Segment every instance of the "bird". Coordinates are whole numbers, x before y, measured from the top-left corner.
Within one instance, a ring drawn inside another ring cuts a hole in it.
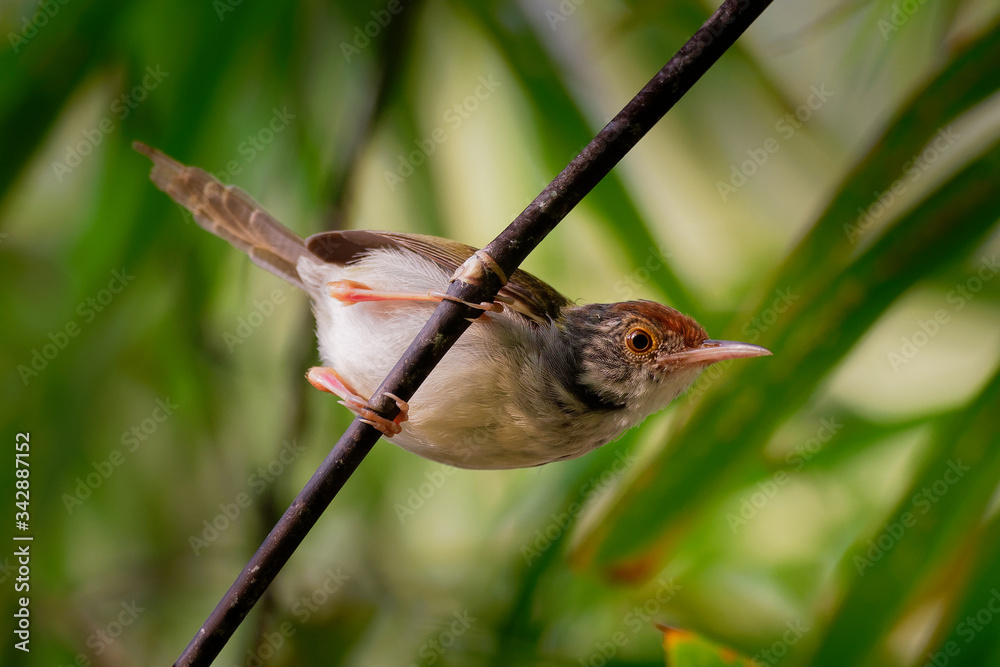
[[[255,264],[304,291],[311,298],[321,365],[309,369],[305,377],[318,389],[337,395],[341,402],[401,448],[435,462],[467,469],[506,469],[532,467],[581,456],[609,442],[673,402],[710,365],[724,360],[772,355],[768,349],[747,343],[711,339],[696,320],[666,305],[647,300],[577,304],[540,279],[520,269],[513,272],[493,303],[474,304],[483,311],[407,402],[391,394],[401,411],[392,421],[377,414],[368,401],[443,298],[451,277],[478,249],[452,240],[413,233],[359,230],[326,231],[304,239],[285,227],[239,187],[226,185],[202,169],[185,165],[137,140],[132,147],[152,160],[151,182],[192,213],[198,225],[246,253]]]

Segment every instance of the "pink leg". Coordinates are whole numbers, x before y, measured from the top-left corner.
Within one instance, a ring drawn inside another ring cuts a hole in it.
[[[475,304],[462,301],[452,296],[439,292],[432,292],[425,294],[400,292],[380,291],[374,290],[366,285],[352,280],[341,280],[328,283],[330,296],[349,305],[370,301],[413,301],[438,302],[447,299],[489,312],[502,312],[503,306],[499,301],[491,303],[487,302]]]
[[[395,401],[400,410],[399,415],[393,420],[386,419],[374,411],[370,406],[368,401],[358,395],[356,391],[331,368],[327,367],[314,367],[309,369],[307,376],[308,381],[317,389],[336,395],[342,399],[340,403],[362,417],[362,421],[372,426],[381,432],[387,439],[401,432],[401,423],[408,420],[408,404],[398,397],[387,392],[384,394]]]

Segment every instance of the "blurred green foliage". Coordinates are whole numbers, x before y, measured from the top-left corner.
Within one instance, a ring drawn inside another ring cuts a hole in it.
[[[1000,665],[1000,416],[1000,187],[1000,33],[997,1],[878,2],[778,3],[542,245],[524,266],[572,297],[596,302],[651,297],[689,312],[715,336],[766,344],[775,357],[715,367],[666,412],[586,458],[532,470],[484,472],[448,470],[380,442],[235,637],[218,664],[317,665],[663,665],[659,623],[687,628],[769,665]],[[319,2],[255,4],[226,0],[130,2],[12,0],[0,5],[0,272],[4,325],[0,329],[4,438],[31,435],[31,654],[0,647],[3,664],[166,664],[175,658],[347,424],[351,415],[302,380],[315,355],[307,300],[196,226],[147,180],[149,162],[128,147],[137,138],[240,186],[301,235],[337,226],[424,232],[483,245],[522,209],[707,17],[712,5],[693,2]],[[15,610],[12,546],[0,554],[5,618]],[[4,474],[0,493],[13,498],[14,474]]]

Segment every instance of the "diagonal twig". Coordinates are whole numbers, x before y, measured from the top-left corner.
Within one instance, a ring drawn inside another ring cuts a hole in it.
[[[593,188],[718,59],[769,5],[771,0],[727,0],[663,68],[502,233],[483,249],[498,265],[500,272],[481,271],[476,278],[453,280],[447,294],[469,303],[492,301],[502,285],[498,274],[510,275],[556,224]],[[210,664],[380,436],[379,431],[355,419],[265,540],[175,664],[184,666]],[[451,346],[480,313],[460,303],[444,299],[371,399],[377,411],[390,420],[398,414],[396,403],[384,395],[387,391],[408,401]]]
[[[418,12],[418,2],[411,2],[406,11],[387,26],[382,48],[378,56],[371,97],[362,107],[361,115],[344,160],[344,167],[332,183],[327,185],[328,193],[324,229],[340,229],[351,205],[349,196],[353,179],[363,154],[363,147],[372,135],[379,119],[384,115],[393,91],[398,87],[405,62],[405,47],[411,40]],[[308,402],[304,400],[306,383],[302,382],[301,368],[310,366],[317,349],[309,336],[314,326],[313,313],[306,311],[297,326],[299,332],[306,335],[298,336],[294,352],[289,356],[296,362],[289,365],[291,384],[291,403],[296,407],[289,420],[284,442],[298,440],[306,427]],[[275,488],[272,484],[267,490],[258,507],[259,524],[262,528],[280,520],[280,506],[276,503]],[[247,645],[254,649],[259,645],[268,626],[268,611],[274,607],[273,591],[265,591],[260,598],[261,619],[252,635],[247,638]]]

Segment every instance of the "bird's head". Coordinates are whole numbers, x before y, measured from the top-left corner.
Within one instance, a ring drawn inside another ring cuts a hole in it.
[[[746,343],[710,339],[704,329],[694,319],[666,306],[650,301],[630,301],[610,304],[591,304],[567,309],[564,329],[573,353],[578,374],[577,381],[605,401],[635,413],[634,423],[663,408],[690,385],[706,367],[723,360],[770,355],[766,348]]]

